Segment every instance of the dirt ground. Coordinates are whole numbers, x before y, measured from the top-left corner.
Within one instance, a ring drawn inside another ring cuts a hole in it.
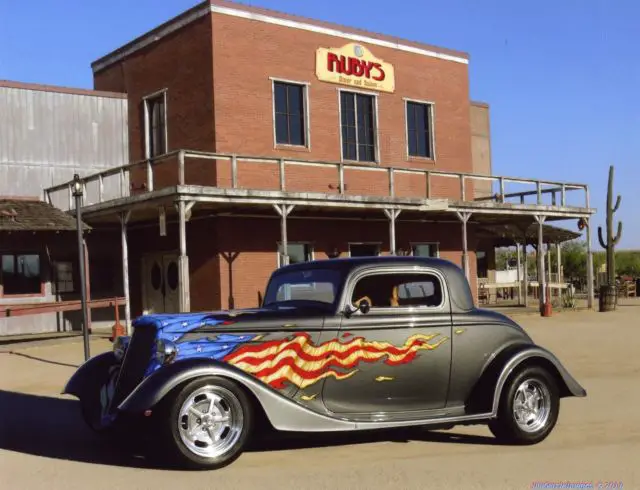
[[[545,319],[535,316],[518,317],[537,343],[552,350],[589,393],[587,398],[562,400],[559,423],[547,441],[532,447],[498,446],[485,427],[455,428],[449,431],[431,432],[416,429],[373,434],[329,434],[277,437],[251,449],[230,467],[214,472],[183,472],[155,469],[142,460],[104,443],[83,427],[75,399],[58,394],[83,357],[82,344],[78,339],[1,348],[0,357],[0,488],[5,489],[156,489],[171,488],[207,489],[216,488],[239,489],[358,489],[386,488],[407,489],[505,489],[554,488],[534,483],[572,483],[561,488],[611,488],[640,489],[640,424],[638,417],[640,400],[640,306],[622,306],[612,313],[568,312]],[[91,344],[92,354],[111,348],[110,342],[98,338]]]

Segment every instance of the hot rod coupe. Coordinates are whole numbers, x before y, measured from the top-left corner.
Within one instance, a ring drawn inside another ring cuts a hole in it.
[[[476,308],[468,282],[459,267],[449,261],[432,258],[390,256],[328,259],[290,265],[277,269],[269,279],[260,308],[221,312],[143,315],[134,321],[132,337],[118,337],[112,351],[91,358],[72,376],[63,392],[78,397],[85,421],[98,432],[113,432],[124,419],[153,423],[154,446],[173,461],[187,467],[215,469],[229,464],[240,455],[250,436],[265,425],[276,430],[301,432],[352,431],[404,427],[449,428],[461,424],[486,424],[499,441],[514,444],[535,444],[546,438],[557,422],[560,397],[583,397],[587,394],[552,353],[536,344],[518,324],[501,314]]]

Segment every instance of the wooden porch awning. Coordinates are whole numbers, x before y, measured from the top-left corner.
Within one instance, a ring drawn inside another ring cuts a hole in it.
[[[45,202],[32,199],[0,198],[0,232],[50,231],[73,231],[77,230],[75,217]],[[83,223],[84,229],[90,229],[89,226]]]
[[[524,237],[523,229],[514,224],[502,224],[498,225],[480,226],[478,229],[478,236],[482,241],[491,243],[495,247],[506,247],[513,246],[517,243],[523,243]],[[564,228],[547,225],[543,225],[543,242],[546,244],[554,244],[561,243],[579,238],[582,234]],[[527,245],[537,245],[538,241],[538,224],[532,223],[526,230],[526,237]]]

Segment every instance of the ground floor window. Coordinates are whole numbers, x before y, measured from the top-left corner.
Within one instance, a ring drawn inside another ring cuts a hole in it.
[[[380,255],[380,243],[349,243],[349,255],[352,257],[365,257],[376,256]]]
[[[18,295],[33,295],[42,293],[42,283],[40,257],[38,254],[2,253],[1,259],[0,282],[3,296]]]
[[[310,243],[305,243],[289,242],[287,245],[287,254],[289,257],[289,264],[305,262],[313,260],[313,251]],[[282,258],[284,251],[281,243],[278,243],[278,267],[282,266]]]
[[[70,261],[53,261],[54,294],[70,293],[74,292],[73,267],[73,263]]]
[[[439,257],[439,247],[438,243],[412,243],[412,256],[429,257]]]

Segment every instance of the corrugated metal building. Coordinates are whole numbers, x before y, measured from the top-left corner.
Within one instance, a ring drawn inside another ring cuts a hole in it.
[[[75,224],[65,223],[53,206],[44,206],[23,205],[24,199],[40,200],[46,187],[72,179],[75,173],[83,176],[126,164],[128,160],[128,106],[125,94],[0,81],[0,239],[0,335],[80,329],[80,311],[55,312],[11,317],[23,306],[44,306],[55,301],[74,300],[79,297]],[[116,282],[104,287],[97,286],[93,296],[108,295],[115,296],[121,286]],[[93,325],[103,319],[109,324],[113,323],[113,312],[94,310]],[[107,183],[103,192],[105,196],[115,195],[119,188],[113,189]],[[53,202],[56,207],[68,209],[69,203]],[[47,226],[30,226],[38,220]]]

